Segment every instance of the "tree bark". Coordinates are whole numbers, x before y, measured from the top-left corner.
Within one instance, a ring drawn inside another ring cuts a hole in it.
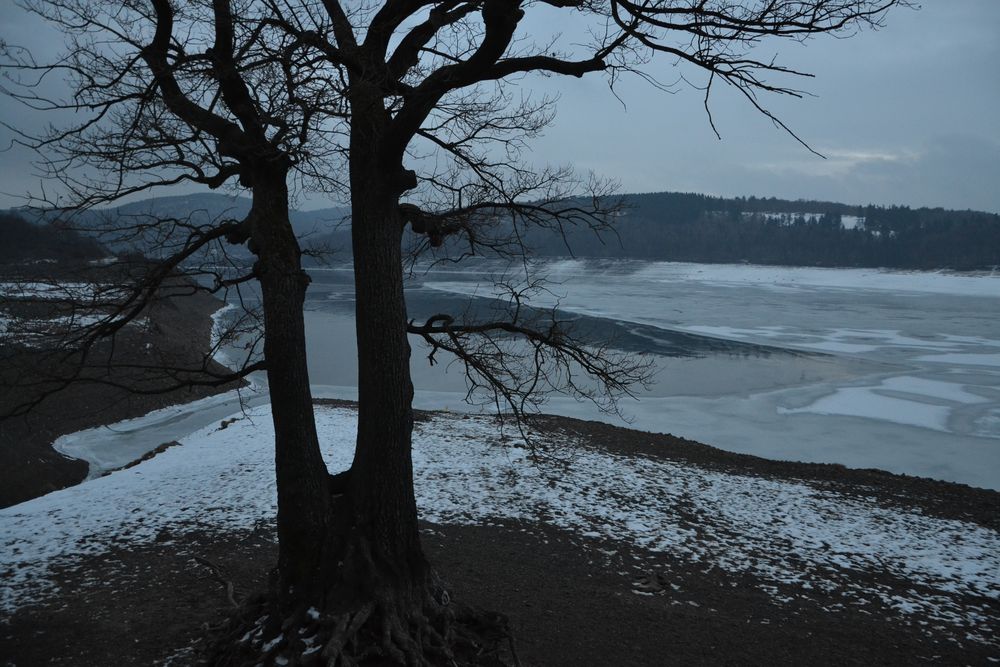
[[[271,596],[251,600],[226,629],[212,659],[218,664],[268,664],[278,654],[298,655],[314,648],[303,640],[323,642],[322,659],[330,664],[354,664],[375,653],[388,665],[480,664],[471,658],[455,659],[458,654],[480,655],[482,644],[474,628],[492,627],[479,616],[454,607],[424,556],[419,537],[411,454],[413,389],[410,375],[401,247],[403,225],[398,209],[400,169],[384,169],[370,151],[351,151],[352,219],[359,370],[358,433],[351,470],[331,477],[322,459],[313,414],[306,363],[303,306],[308,279],[300,264],[300,252],[289,222],[283,178],[267,178],[268,186],[255,186],[251,222],[251,244],[259,259],[256,268],[262,289],[266,335],[265,350],[276,440],[279,560]],[[358,135],[365,141],[379,133],[377,125],[362,123]]]
[[[323,567],[323,549],[329,529],[331,508],[327,470],[321,455],[315,424],[307,366],[303,305],[309,280],[300,263],[301,252],[289,221],[286,173],[277,171],[255,177],[251,215],[251,240],[258,257],[256,268],[262,291],[265,337],[264,348],[276,443],[275,457],[278,498],[277,528],[279,536],[278,589],[277,594],[279,606],[286,610],[301,604],[316,593]]]
[[[359,419],[356,451],[351,471],[349,491],[359,532],[369,541],[373,563],[395,597],[426,594],[428,567],[420,544],[414,493],[411,452],[413,388],[410,373],[401,249],[403,224],[398,210],[400,166],[381,164],[377,150],[351,150],[352,223],[359,372]],[[377,111],[363,114],[355,107],[352,126],[351,146],[378,147],[384,127],[379,97]]]

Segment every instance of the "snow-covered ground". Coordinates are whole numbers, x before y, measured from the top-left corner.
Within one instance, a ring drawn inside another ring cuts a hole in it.
[[[750,218],[758,216],[770,221],[778,221],[790,226],[797,218],[801,218],[810,224],[814,224],[820,221],[825,213],[805,212],[784,213],[780,212],[743,212],[743,218]],[[845,229],[851,229],[864,228],[865,220],[864,216],[841,215],[841,226]]]
[[[559,461],[532,463],[517,439],[504,442],[490,417],[440,415],[415,427],[414,462],[418,505],[423,519],[444,524],[475,524],[507,519],[543,520],[587,538],[608,538],[675,555],[702,566],[751,575],[780,603],[794,586],[829,593],[832,605],[885,605],[904,618],[916,612],[934,623],[962,627],[972,641],[992,642],[1000,596],[1000,534],[977,525],[881,507],[871,498],[845,496],[804,484],[715,472],[646,457],[627,458],[588,448],[565,448]],[[58,594],[48,579],[53,566],[71,566],[80,556],[154,540],[161,531],[242,529],[272,520],[276,513],[271,422],[268,407],[260,406],[222,430],[217,424],[193,434],[148,462],[0,511],[2,608],[8,612],[39,598]],[[354,410],[322,407],[317,416],[325,458],[334,472],[350,465],[356,424]],[[865,573],[889,573],[910,583],[906,593],[860,584]]]

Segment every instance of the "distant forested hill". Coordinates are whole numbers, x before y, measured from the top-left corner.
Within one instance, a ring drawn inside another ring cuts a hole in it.
[[[538,255],[553,256],[608,257],[700,262],[749,262],[758,264],[886,267],[922,269],[948,268],[962,270],[987,269],[1000,266],[1000,215],[983,212],[904,207],[854,206],[828,202],[751,197],[730,199],[680,193],[624,195],[625,208],[618,217],[614,233],[598,237],[588,229],[569,229],[565,239],[550,233],[529,232],[528,239]]]
[[[80,211],[46,210],[28,207],[11,209],[9,213],[41,225],[47,222],[57,222],[63,226],[69,226],[83,234],[98,237],[110,249],[118,254],[134,252],[152,257],[168,252],[161,245],[161,235],[150,227],[154,220],[174,220],[193,225],[206,225],[219,221],[245,218],[250,209],[251,202],[248,198],[215,193],[198,194],[156,197],[123,204],[117,207]],[[314,211],[291,211],[291,223],[304,249],[316,252],[328,252],[333,259],[343,258],[345,245],[349,256],[350,239],[343,223],[350,211],[344,208],[328,208]],[[232,258],[249,260],[252,256],[244,246],[226,246],[226,251]],[[145,227],[145,233],[129,230],[130,226],[134,230]]]
[[[720,263],[750,262],[760,264],[974,270],[1000,267],[1000,214],[907,207],[858,206],[831,202],[766,198],[721,198],[698,194],[665,192],[623,195],[624,208],[615,220],[615,232],[599,236],[587,228],[567,228],[565,235],[531,228],[520,233],[535,255],[619,258]],[[248,199],[212,193],[145,200],[74,218],[74,227],[98,226],[110,217],[148,222],[149,217],[183,218],[197,224],[245,216],[250,204]],[[309,212],[292,211],[292,224],[309,256],[328,250],[327,260],[350,260],[349,209],[329,208]],[[57,218],[57,213],[22,210],[34,222]],[[450,239],[442,251],[460,252],[465,249],[460,239]],[[249,252],[244,247],[227,249],[233,256],[250,258]],[[149,254],[154,248],[128,248]],[[110,245],[117,253],[127,249]]]
[[[95,240],[51,224],[34,224],[15,214],[0,212],[0,264],[40,261],[82,261],[100,259],[109,253]]]

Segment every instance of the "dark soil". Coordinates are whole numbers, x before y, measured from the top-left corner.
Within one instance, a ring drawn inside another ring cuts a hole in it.
[[[840,606],[837,592],[789,590],[781,602],[751,575],[733,575],[667,554],[647,552],[624,542],[586,538],[545,525],[507,522],[483,526],[423,525],[424,547],[458,599],[510,615],[522,664],[555,666],[656,665],[835,665],[992,664],[1000,655],[1000,643],[986,645],[968,640],[961,628],[924,623],[918,614],[901,615],[885,608]],[[234,585],[237,599],[265,586],[266,572],[276,555],[272,526],[258,526],[254,531],[220,534],[163,534],[156,543],[113,550],[57,575],[60,598],[18,611],[0,625],[0,654],[12,665],[195,665],[207,626],[220,620],[230,607],[226,591],[210,562]],[[633,456],[666,457],[698,466],[772,478],[795,479],[836,492],[877,497],[882,503],[995,527],[1000,506],[1000,493],[904,476],[832,466],[777,462],[736,455],[678,438],[547,416],[536,427],[574,432],[590,444]],[[873,574],[866,583],[900,590],[909,584]]]
[[[619,561],[646,556],[628,551],[624,545],[597,544],[545,526],[506,525],[485,527],[424,525],[426,551],[458,596],[485,608],[503,610],[511,619],[523,665],[577,666],[695,664],[783,665],[802,664],[985,664],[995,652],[981,645],[959,645],[948,636],[857,611],[826,612],[819,601],[776,604],[749,579],[731,579],[716,572],[704,573],[680,562],[664,563],[679,591],[644,596],[634,592],[634,577],[618,573]],[[0,627],[0,652],[11,665],[195,665],[206,623],[218,622],[229,607],[224,587],[201,559],[216,565],[236,585],[237,597],[265,585],[264,574],[277,555],[270,532],[253,534],[197,535],[95,557],[58,580],[64,595],[60,603],[23,609]],[[620,550],[612,559],[604,554],[611,546]]]

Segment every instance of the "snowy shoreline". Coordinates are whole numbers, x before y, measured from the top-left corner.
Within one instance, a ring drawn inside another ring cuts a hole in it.
[[[164,406],[140,416],[63,435],[51,444],[54,450],[65,456],[85,461],[89,465],[88,480],[98,477],[107,472],[133,463],[162,444],[177,440],[239,411],[244,406],[249,407],[264,404],[267,400],[259,384],[250,379],[248,386],[196,399]],[[235,368],[235,361],[219,343],[224,317],[237,307],[225,302],[211,314],[212,327],[206,352],[210,352],[212,360],[230,369]]]

